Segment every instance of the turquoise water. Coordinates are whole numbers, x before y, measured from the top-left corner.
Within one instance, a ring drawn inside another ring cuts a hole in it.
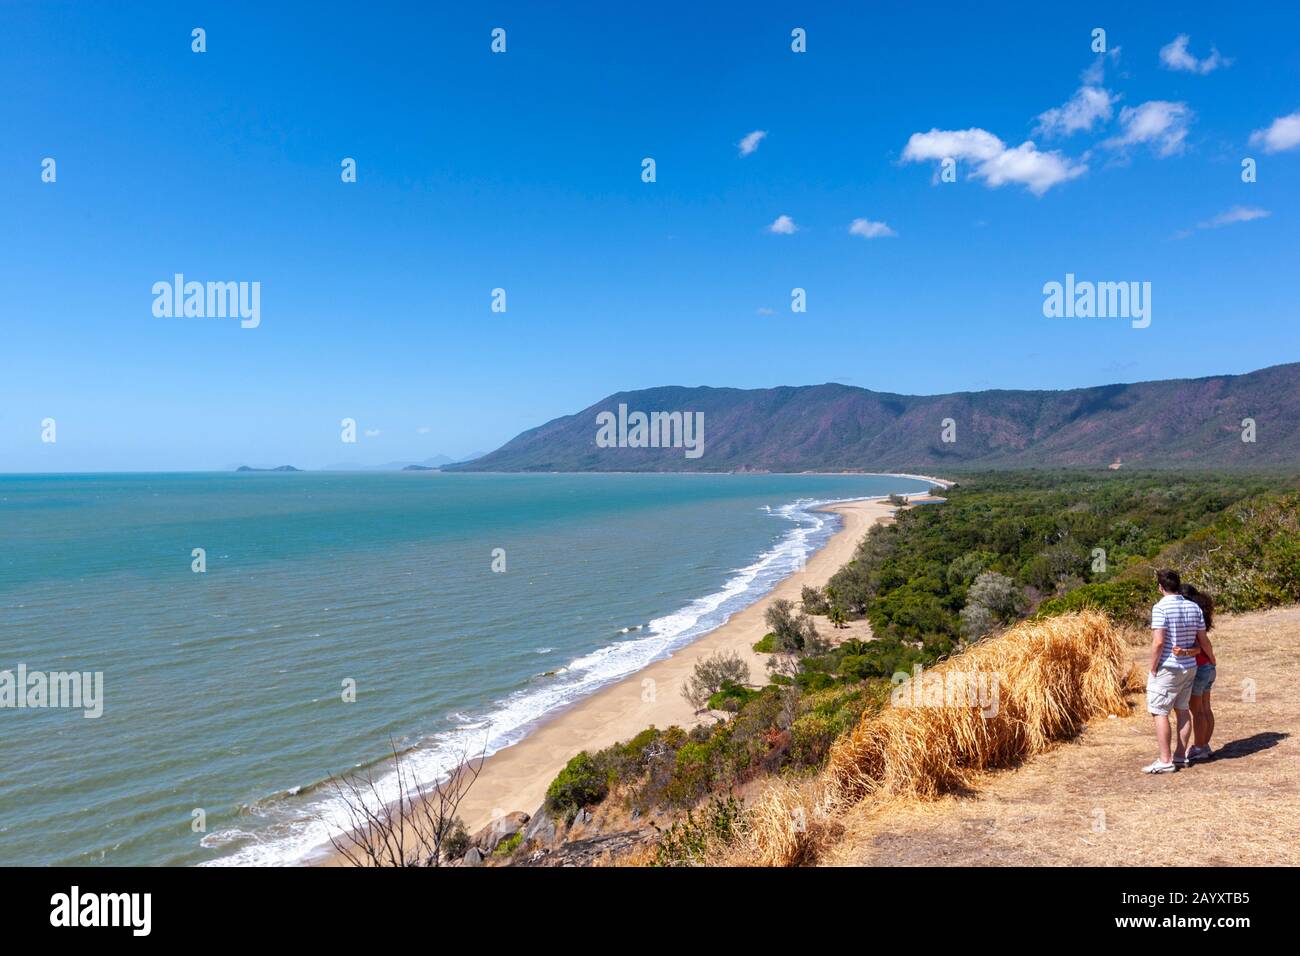
[[[545,715],[672,652],[766,592],[834,531],[838,518],[808,510],[813,502],[925,490],[925,481],[879,476],[298,474],[0,476],[0,670],[103,672],[103,716],[88,720],[79,709],[0,709],[0,864],[274,864],[301,860],[323,841],[338,815],[323,782],[329,775],[370,766],[382,780],[391,738],[422,777],[434,778],[464,746],[493,751],[517,741]],[[206,572],[192,571],[194,548],[206,549]],[[204,832],[191,832],[195,809],[207,815]],[[505,572],[493,571],[494,548],[504,550]],[[356,702],[341,699],[348,679],[356,682]]]

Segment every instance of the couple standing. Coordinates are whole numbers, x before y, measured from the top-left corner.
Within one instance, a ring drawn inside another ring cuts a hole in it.
[[[1161,570],[1155,574],[1162,597],[1153,607],[1151,620],[1152,638],[1150,665],[1146,688],[1148,708],[1154,719],[1160,757],[1142,770],[1148,774],[1170,773],[1195,761],[1208,759],[1212,753],[1209,743],[1214,727],[1214,719],[1210,704],[1210,689],[1216,677],[1216,660],[1207,632],[1212,627],[1213,603],[1209,596],[1181,583],[1179,574],[1172,570]],[[1176,741],[1172,740],[1168,716],[1171,708],[1176,714]]]

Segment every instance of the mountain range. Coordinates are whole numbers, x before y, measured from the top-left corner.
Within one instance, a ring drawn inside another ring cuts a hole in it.
[[[321,470],[332,471],[390,471],[413,470],[437,470],[447,465],[459,462],[466,462],[477,457],[482,457],[481,453],[467,458],[457,459],[444,454],[435,455],[418,461],[409,460],[395,461],[381,464],[339,463],[329,465]]]
[[[1300,465],[1300,362],[1246,373],[1056,390],[997,390],[925,396],[896,394],[837,384],[750,389],[668,386],[613,394],[583,410],[525,431],[497,450],[472,461],[443,466],[444,471],[767,471],[914,471],[949,468],[1082,467],[1274,468]],[[632,411],[703,413],[703,453],[688,458],[682,448],[602,447],[597,441],[602,412],[618,417],[620,404]]]

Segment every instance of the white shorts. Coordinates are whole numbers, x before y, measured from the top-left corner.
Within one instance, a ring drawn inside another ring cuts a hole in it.
[[[1177,668],[1162,666],[1156,674],[1148,674],[1146,689],[1148,710],[1153,716],[1167,716],[1171,710],[1188,710],[1197,667]]]

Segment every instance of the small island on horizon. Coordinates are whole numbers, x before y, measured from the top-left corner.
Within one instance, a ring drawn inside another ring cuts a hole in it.
[[[299,472],[303,470],[288,464],[270,468],[259,468],[246,465],[241,465],[234,470],[237,472]]]

